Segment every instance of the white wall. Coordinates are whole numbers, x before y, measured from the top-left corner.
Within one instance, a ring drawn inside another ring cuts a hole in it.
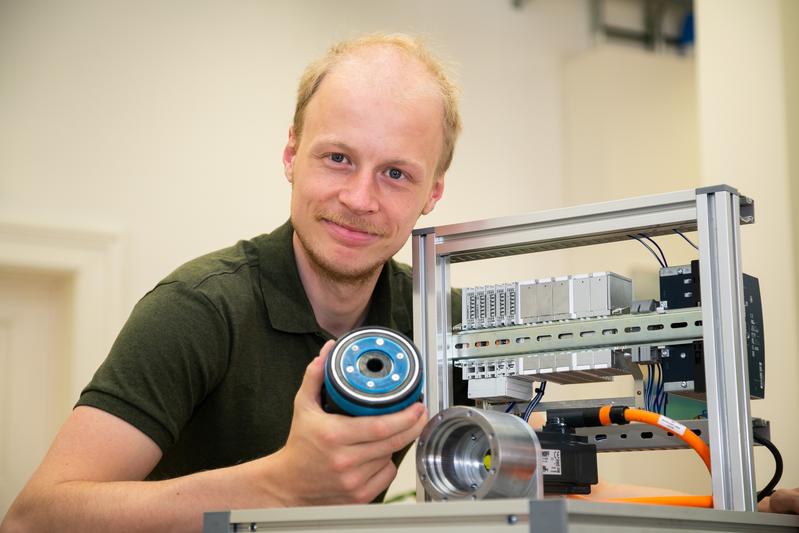
[[[559,61],[563,53],[584,48],[588,41],[585,5],[580,1],[539,1],[517,11],[509,2],[450,1],[426,2],[313,1],[229,2],[216,1],[110,2],[95,0],[26,2],[13,0],[0,3],[0,209],[1,214],[123,228],[128,243],[126,300],[128,309],[150,287],[184,260],[276,227],[288,217],[289,188],[282,176],[280,157],[293,109],[295,85],[304,66],[338,39],[368,31],[410,31],[429,36],[436,49],[456,63],[464,91],[463,112],[466,126],[450,176],[445,201],[423,224],[432,225],[559,205],[562,155]],[[492,197],[483,193],[488,181],[498,193]]]

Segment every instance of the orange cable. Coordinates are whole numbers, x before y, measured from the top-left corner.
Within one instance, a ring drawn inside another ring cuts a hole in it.
[[[611,405],[606,405],[601,407],[600,407],[598,415],[600,423],[604,426],[613,424],[610,418]]]
[[[710,454],[710,450],[706,443],[691,430],[683,425],[663,415],[644,410],[633,408],[627,408],[624,413],[626,421],[633,421],[645,423],[659,427],[673,434],[685,442],[699,454],[706,466],[709,472],[711,471]]]
[[[637,497],[619,498],[590,498],[579,495],[570,495],[569,498],[600,502],[619,503],[648,504],[678,506],[683,506],[709,508],[713,508],[713,498],[709,495],[694,495]]]
[[[625,420],[629,422],[640,422],[656,426],[671,433],[681,439],[699,454],[706,466],[711,473],[710,452],[708,445],[690,429],[666,416],[636,408],[628,408],[624,410]],[[713,508],[713,496],[706,495],[665,496],[593,499],[577,495],[570,495],[576,499],[610,502],[684,506]],[[602,425],[609,425],[613,423],[610,418],[611,406],[607,405],[599,409],[598,417]]]

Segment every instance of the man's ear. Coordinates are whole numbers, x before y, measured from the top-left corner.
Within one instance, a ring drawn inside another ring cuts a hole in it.
[[[289,128],[288,136],[288,140],[283,152],[284,173],[289,183],[293,183],[293,166],[296,155],[297,144],[296,137],[293,126]]]
[[[422,215],[426,215],[430,213],[443,195],[444,187],[444,179],[445,175],[442,174],[436,178],[429,197],[422,210]]]

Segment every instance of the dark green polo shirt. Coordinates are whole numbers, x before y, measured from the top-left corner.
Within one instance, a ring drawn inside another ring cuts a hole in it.
[[[331,336],[318,325],[300,280],[292,248],[292,226],[288,222],[273,232],[190,261],[176,270],[139,301],[114,344],[109,355],[81,395],[77,405],[94,406],[124,419],[152,438],[163,451],[163,457],[147,479],[163,479],[236,464],[273,453],[283,446],[289,433],[294,398],[307,366]],[[365,324],[391,327],[412,338],[412,280],[410,268],[392,260],[386,264],[375,287]]]

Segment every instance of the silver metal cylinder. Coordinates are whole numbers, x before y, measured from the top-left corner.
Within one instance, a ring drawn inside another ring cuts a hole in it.
[[[456,405],[433,416],[421,433],[417,446],[416,458],[417,474],[427,494],[434,500],[450,500],[522,497],[538,497],[541,492],[541,478],[537,470],[540,459],[540,446],[533,430],[524,420],[514,415]]]

